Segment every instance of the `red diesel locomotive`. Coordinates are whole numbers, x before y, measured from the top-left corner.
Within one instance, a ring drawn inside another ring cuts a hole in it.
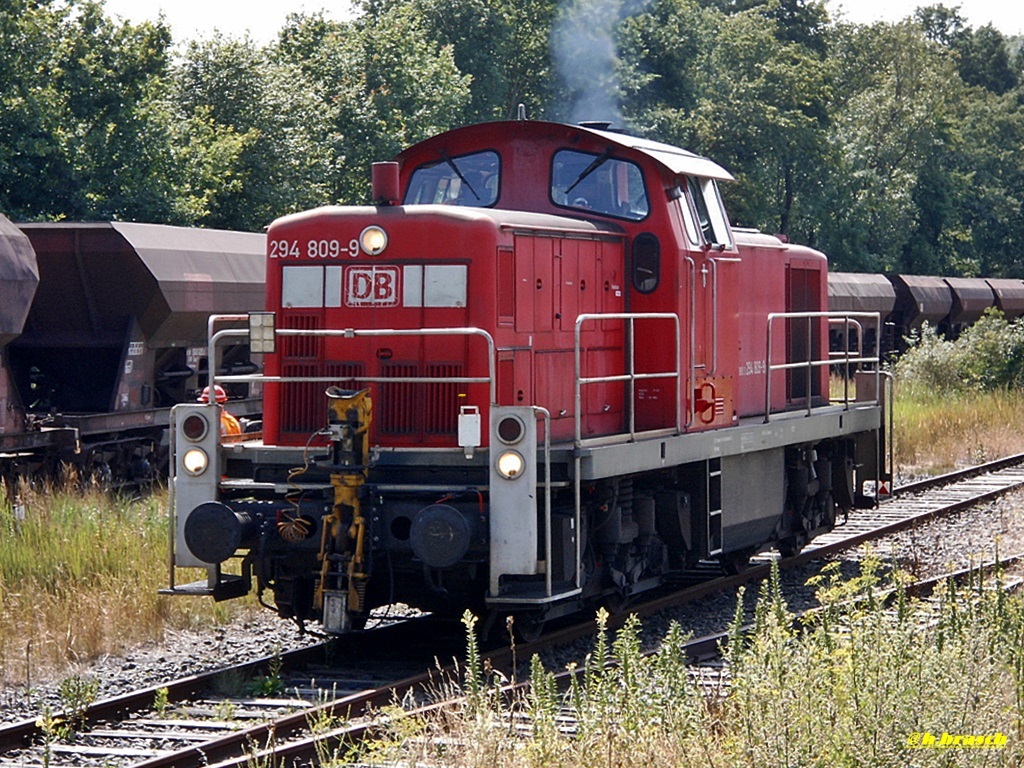
[[[885,485],[887,474],[879,371],[858,375],[855,396],[829,401],[829,322],[859,331],[877,323],[877,315],[827,312],[827,262],[822,254],[761,233],[731,228],[716,183],[732,177],[716,163],[683,150],[590,125],[577,126],[522,120],[469,126],[433,137],[374,167],[374,206],[322,208],[280,218],[268,229],[267,312],[248,315],[249,331],[225,327],[246,317],[211,318],[210,359],[224,339],[247,334],[253,352],[265,352],[263,434],[221,438],[217,403],[176,406],[173,419],[173,565],[206,568],[203,581],[170,587],[171,593],[208,593],[219,599],[270,589],[280,616],[320,622],[332,634],[360,627],[373,607],[400,601],[430,611],[516,613],[527,626],[600,600],[618,604],[703,561],[735,567],[769,545],[791,553]],[[842,353],[847,367],[874,362],[854,351]],[[210,385],[254,378],[211,375]]]

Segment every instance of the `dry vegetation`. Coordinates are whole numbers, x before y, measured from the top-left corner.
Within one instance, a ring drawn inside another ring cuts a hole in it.
[[[161,493],[135,500],[113,498],[98,491],[82,492],[73,488],[21,488],[15,504],[0,495],[0,684],[27,683],[62,677],[76,664],[108,654],[117,654],[134,645],[159,639],[166,628],[205,625],[225,620],[235,607],[196,598],[169,599],[156,593],[167,584],[166,494]]]
[[[862,576],[846,582],[827,570],[818,583],[823,610],[814,620],[799,623],[780,596],[777,579],[762,587],[751,633],[741,633],[742,613],[735,619],[726,653],[730,671],[728,696],[722,698],[698,686],[679,662],[684,636],[674,625],[653,655],[640,654],[640,624],[632,618],[612,641],[603,627],[606,615],[598,615],[599,636],[593,652],[567,694],[557,692],[551,673],[533,659],[529,689],[511,697],[503,694],[504,679],[479,663],[472,616],[464,618],[468,630],[466,672],[446,693],[462,693],[463,709],[421,718],[390,709],[389,733],[371,745],[321,755],[320,765],[401,765],[509,768],[683,766],[722,768],[780,766],[866,768],[1017,767],[1024,761],[1024,602],[1006,598],[1003,590],[945,589],[935,601],[913,603],[898,589],[894,609],[880,611],[878,561],[867,558]],[[957,737],[969,747],[942,746]]]
[[[1018,391],[999,390],[974,393],[938,393],[910,385],[897,388],[895,414],[897,471],[901,476],[941,474],[965,466],[1024,452],[1024,396]]]

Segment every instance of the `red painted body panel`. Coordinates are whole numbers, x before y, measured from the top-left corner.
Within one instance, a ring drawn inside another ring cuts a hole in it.
[[[631,408],[637,430],[682,427],[688,430],[720,429],[764,410],[766,368],[827,339],[825,321],[816,321],[810,335],[791,324],[776,328],[770,357],[766,351],[767,313],[828,308],[824,256],[757,233],[738,232],[736,240],[708,245],[697,232],[698,211],[685,177],[728,178],[711,162],[674,148],[574,126],[522,121],[469,126],[430,139],[399,154],[401,190],[407,191],[417,169],[454,167],[451,161],[488,151],[498,158],[500,171],[451,181],[452,191],[475,182],[477,199],[495,199],[489,208],[438,205],[326,208],[278,219],[268,234],[267,307],[279,313],[278,327],[385,329],[475,327],[489,332],[496,345],[497,403],[505,405],[540,405],[551,411],[554,440],[572,439],[576,420],[574,329],[579,314],[671,313],[679,317],[679,347],[671,319],[636,321],[635,370],[639,373],[671,373],[679,360],[680,384],[668,377],[638,380],[632,405],[623,381],[588,384],[582,389],[582,437],[626,432]],[[479,338],[399,337],[285,340],[267,362],[268,374],[332,376],[341,387],[360,387],[358,379],[397,376],[478,377],[487,375],[486,345]],[[478,406],[487,424],[487,385],[374,383],[374,442],[383,446],[454,446],[459,406]],[[267,386],[264,432],[267,443],[303,444],[326,420],[322,383]],[[596,169],[580,174],[579,187],[599,181],[626,189],[626,175],[639,173],[647,187],[644,200],[616,192],[622,214],[604,215],[559,203],[551,180],[559,151],[595,157]],[[583,324],[583,376],[615,376],[630,370],[624,321],[604,319]],[[772,407],[779,410],[804,399],[806,375],[773,373]],[[368,256],[351,245],[370,224],[386,230],[389,244],[379,256]],[[646,284],[633,251],[644,238],[657,244],[657,276]],[[827,393],[827,367],[813,372],[812,393]]]

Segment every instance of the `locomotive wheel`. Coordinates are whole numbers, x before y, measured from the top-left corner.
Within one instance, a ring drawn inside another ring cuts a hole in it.
[[[546,622],[542,614],[516,614],[512,623],[512,630],[518,640],[525,643],[532,643],[539,639],[542,635]]]

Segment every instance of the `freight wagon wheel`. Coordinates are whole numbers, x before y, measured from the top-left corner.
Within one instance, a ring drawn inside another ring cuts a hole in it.
[[[799,554],[808,542],[808,538],[805,532],[799,532],[776,543],[776,547],[783,557],[791,557]]]

